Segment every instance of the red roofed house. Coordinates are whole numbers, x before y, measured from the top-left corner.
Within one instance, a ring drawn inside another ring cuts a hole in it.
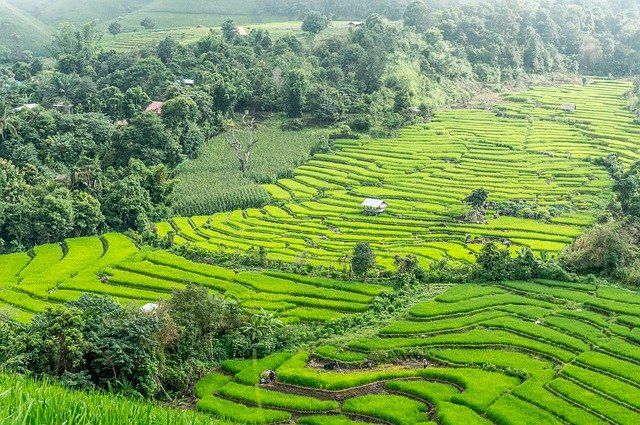
[[[145,112],[154,112],[159,115],[160,115],[162,111],[163,102],[159,101],[153,101],[146,107]]]

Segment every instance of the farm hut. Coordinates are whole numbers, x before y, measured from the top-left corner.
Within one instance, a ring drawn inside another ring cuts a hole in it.
[[[577,108],[578,107],[574,104],[570,103],[566,103],[561,105],[561,109],[565,112],[569,113],[573,113],[576,112]]]
[[[144,313],[151,313],[155,311],[159,308],[159,305],[155,303],[148,303],[144,305],[139,309]]]
[[[379,199],[367,198],[362,203],[363,210],[366,215],[377,215],[383,213],[387,209],[388,205],[383,200]]]
[[[366,23],[357,21],[352,21],[347,24],[347,26],[349,29],[350,30],[359,30],[364,28]]]
[[[243,37],[247,37],[249,34],[245,27],[239,26],[235,28],[235,32],[237,36]]]
[[[145,108],[145,112],[153,112],[159,115],[162,113],[163,102],[159,101],[153,101]]]
[[[196,83],[195,82],[193,79],[188,79],[184,78],[177,81],[178,83],[183,85],[192,86]]]

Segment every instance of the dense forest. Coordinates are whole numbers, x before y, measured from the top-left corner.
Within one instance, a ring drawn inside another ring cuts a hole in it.
[[[552,79],[554,73],[590,74],[624,76],[637,73],[640,62],[640,33],[633,24],[640,15],[638,8],[624,3],[615,8],[593,6],[591,2],[562,0],[537,3],[501,1],[438,9],[417,0],[398,10],[399,2],[357,2],[382,13],[387,4],[395,7],[386,17],[378,13],[368,15],[363,26],[350,31],[347,35],[313,36],[328,25],[328,15],[343,16],[348,2],[285,2],[287,8],[319,8],[306,16],[303,27],[308,35],[294,34],[275,37],[264,29],[253,30],[246,36],[239,35],[233,22],[188,46],[167,37],[154,48],[126,53],[104,50],[99,43],[102,33],[93,22],[80,27],[62,25],[53,38],[48,59],[27,52],[3,51],[7,64],[1,68],[0,106],[0,251],[14,251],[72,236],[86,235],[110,229],[148,232],[153,222],[171,216],[171,193],[175,166],[196,155],[203,142],[232,125],[235,114],[246,111],[254,115],[284,114],[292,127],[309,125],[340,126],[339,132],[361,131],[383,136],[414,120],[427,119],[434,108],[447,104],[465,102],[484,87],[498,89],[534,77]],[[151,100],[163,101],[162,113],[144,113]],[[184,83],[185,79],[194,80],[194,85]]]

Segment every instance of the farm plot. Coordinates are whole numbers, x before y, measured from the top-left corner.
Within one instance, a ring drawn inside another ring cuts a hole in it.
[[[38,246],[30,252],[0,256],[0,312],[19,320],[28,321],[31,316],[57,304],[77,300],[84,292],[111,296],[125,304],[140,305],[168,298],[172,291],[185,288],[190,284],[204,286],[219,297],[231,297],[238,300],[240,306],[250,311],[275,311],[285,322],[314,321],[328,321],[367,310],[376,297],[385,291],[392,292],[390,288],[378,285],[346,282],[325,278],[307,277],[278,272],[244,272],[193,262],[167,252],[146,248],[139,250],[130,239],[120,234],[108,234],[101,237],[91,237],[68,239],[63,243]]]
[[[177,243],[189,242],[214,251],[233,251],[262,246],[272,260],[303,261],[318,265],[339,265],[358,241],[369,241],[377,253],[379,265],[392,267],[394,256],[414,253],[425,265],[434,260],[472,261],[481,241],[494,240],[518,249],[526,246],[536,252],[557,253],[592,223],[611,197],[611,181],[606,171],[585,159],[614,152],[626,157],[626,162],[636,159],[638,132],[626,107],[625,92],[631,87],[626,83],[600,79],[579,87],[544,88],[518,95],[536,100],[526,102],[508,96],[496,111],[456,109],[438,112],[430,123],[406,128],[393,140],[358,140],[338,141],[335,154],[319,154],[295,169],[293,177],[262,186],[272,197],[272,205],[198,217],[186,222],[175,220],[160,225],[160,235],[175,231]],[[477,188],[488,189],[491,208],[485,217],[486,223],[466,222],[464,198]],[[363,198],[383,198],[390,206],[381,216],[364,216],[360,206]],[[569,118],[559,108],[559,101],[578,103],[578,111]],[[498,216],[498,205],[521,205],[519,211]]]
[[[406,424],[634,424],[640,421],[640,342],[634,336],[640,316],[640,293],[615,288],[565,282],[537,281],[533,282],[509,282],[488,286],[472,285],[454,286],[430,301],[419,303],[371,336],[346,342],[343,346],[322,346],[311,352],[279,353],[258,361],[233,361],[223,364],[220,372],[206,377],[199,385],[199,408],[227,420],[243,423],[274,423],[290,419],[300,423],[356,423],[360,421],[401,425]],[[629,306],[629,314],[621,317],[603,305],[608,302],[619,310]],[[259,381],[264,370],[275,370],[275,381]]]

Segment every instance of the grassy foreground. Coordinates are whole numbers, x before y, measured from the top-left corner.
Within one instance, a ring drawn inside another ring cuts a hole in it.
[[[206,414],[167,408],[143,402],[139,402],[123,397],[99,393],[89,393],[74,391],[55,385],[44,382],[36,382],[30,379],[17,376],[0,375],[0,423],[7,425],[34,425],[53,424],[86,425],[115,425],[124,423],[134,425],[199,425],[222,424]]]

